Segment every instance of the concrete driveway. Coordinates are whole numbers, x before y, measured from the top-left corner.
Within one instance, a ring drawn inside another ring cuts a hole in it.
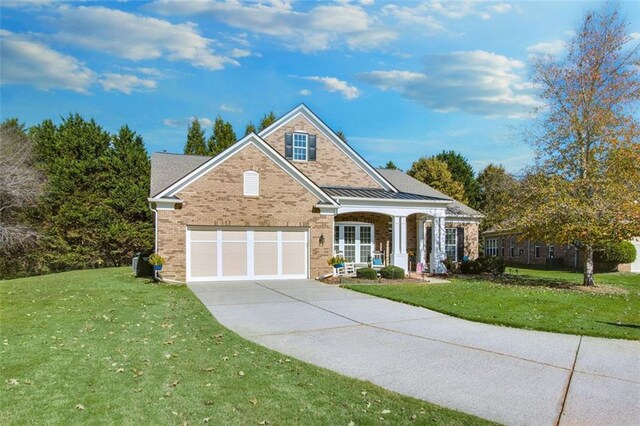
[[[613,425],[640,425],[640,342],[554,334],[487,325],[454,318],[427,309],[410,306],[307,280],[199,283],[189,284],[192,290],[222,324],[246,338],[277,351],[345,375],[368,381],[394,391],[505,424],[522,425]]]

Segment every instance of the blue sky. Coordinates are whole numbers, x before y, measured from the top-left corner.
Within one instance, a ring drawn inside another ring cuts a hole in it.
[[[256,2],[202,0],[189,2],[171,0],[99,2],[68,2],[41,0],[3,0],[1,14],[1,118],[17,117],[28,125],[78,112],[114,132],[125,123],[142,135],[150,151],[182,152],[190,117],[198,116],[208,131],[217,114],[231,122],[240,138],[249,119],[255,123],[270,109],[280,116],[303,101],[335,130],[343,130],[352,146],[376,167],[391,159],[406,171],[417,157],[452,149],[465,155],[477,171],[493,161],[514,172],[533,161],[532,150],[523,142],[522,129],[532,122],[531,110],[538,105],[530,78],[530,57],[537,54],[561,54],[586,10],[599,7],[599,2],[383,2],[375,0],[319,2],[277,0]],[[635,38],[640,36],[640,7],[631,2],[621,2],[621,9]]]

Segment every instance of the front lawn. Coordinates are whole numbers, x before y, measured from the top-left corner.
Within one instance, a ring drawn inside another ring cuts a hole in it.
[[[0,282],[1,356],[0,413],[3,424],[279,424],[333,424],[337,425],[384,423],[483,424],[483,420],[384,390],[369,383],[356,380],[295,360],[247,341],[221,326],[185,286],[157,285],[132,277],[127,267],[65,273]]]
[[[596,274],[596,286],[593,290],[574,285],[583,281],[580,273],[523,269],[518,269],[518,275],[506,275],[503,279],[494,280],[479,278],[454,278],[450,284],[390,285],[344,285],[350,289],[435,310],[450,315],[475,321],[514,327],[562,333],[614,338],[640,340],[640,274]],[[517,268],[508,268],[507,272],[515,273]]]

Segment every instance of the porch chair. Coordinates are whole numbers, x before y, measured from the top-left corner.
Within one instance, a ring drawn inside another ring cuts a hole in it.
[[[335,268],[335,275],[340,276],[354,277],[356,276],[356,272],[355,263],[351,262],[345,262],[342,266]]]
[[[386,266],[385,264],[385,260],[384,251],[375,251],[372,253],[371,262],[371,268],[378,270]]]

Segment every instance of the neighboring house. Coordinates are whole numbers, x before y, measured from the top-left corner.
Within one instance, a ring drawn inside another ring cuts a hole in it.
[[[347,260],[363,266],[369,262],[374,251],[384,251],[389,263],[408,269],[410,251],[416,251],[415,260],[429,266],[431,272],[445,272],[442,261],[448,256],[454,260],[477,257],[479,213],[399,171],[375,169],[341,139],[304,105],[300,105],[258,134],[252,133],[215,157],[154,153],[152,159],[150,207],[155,213],[155,249],[166,261],[160,277],[166,280],[182,282],[218,280],[312,278],[332,272],[327,260],[336,252],[343,253]]]
[[[509,264],[534,265],[571,268],[577,269],[583,267],[583,257],[574,245],[556,245],[533,241],[523,238],[521,234],[515,230],[505,230],[493,229],[483,233],[484,239],[484,255],[502,257]],[[634,239],[632,242],[637,250],[636,260],[630,264],[618,264],[618,272],[640,272],[640,239]]]

